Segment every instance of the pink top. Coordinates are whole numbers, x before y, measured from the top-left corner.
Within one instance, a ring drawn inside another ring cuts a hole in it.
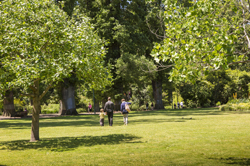
[[[92,107],[91,103],[89,106],[90,110]]]

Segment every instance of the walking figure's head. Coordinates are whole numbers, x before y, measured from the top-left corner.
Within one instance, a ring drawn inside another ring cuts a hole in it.
[[[124,99],[120,100],[123,102],[126,100]]]
[[[108,97],[108,100],[111,100],[111,97]]]

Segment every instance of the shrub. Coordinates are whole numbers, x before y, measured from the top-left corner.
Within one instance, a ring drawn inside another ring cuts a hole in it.
[[[233,106],[228,106],[229,111],[236,111],[236,108]]]
[[[147,108],[145,107],[147,106],[144,105],[140,106],[137,110],[139,111],[143,111]]]
[[[220,107],[220,111],[246,111],[250,110],[250,103],[245,101],[248,101],[248,98],[247,100],[245,99],[242,100],[236,99],[233,100],[229,100],[231,101],[226,104],[221,106]]]
[[[58,110],[55,110],[45,109],[40,112],[43,114],[51,114],[58,113]]]
[[[216,106],[220,106],[221,104],[219,100],[216,104]]]
[[[76,109],[78,113],[85,112],[87,112],[87,109],[82,108],[78,108]]]
[[[135,103],[133,103],[133,104],[129,106],[131,110],[138,110],[139,109],[139,105]]]
[[[196,108],[197,106],[197,105],[194,101],[190,100],[187,100],[187,106],[191,108]]]
[[[206,107],[210,107],[211,106],[210,103],[206,103],[202,106]]]
[[[228,105],[221,105],[219,108],[220,111],[228,111],[229,109]]]
[[[41,108],[41,113],[43,114],[47,114],[58,113],[59,111],[59,106],[60,108],[59,104],[49,104],[47,105],[42,105]]]

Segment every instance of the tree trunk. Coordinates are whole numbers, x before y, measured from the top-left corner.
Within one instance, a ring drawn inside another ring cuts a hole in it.
[[[33,100],[34,99],[30,98],[30,105],[33,106]]]
[[[120,110],[120,104],[121,104],[120,100],[115,100],[114,107],[115,112],[116,111]]]
[[[103,97],[102,102],[102,108],[104,108],[105,104],[107,101],[106,97],[105,100]]]
[[[94,104],[95,102],[94,109],[93,111],[98,112],[100,111],[100,106],[99,108],[100,104],[99,106],[99,99],[98,101],[95,97],[94,100],[95,100]]]
[[[34,91],[33,104],[32,120],[31,131],[31,138],[30,142],[34,142],[39,140],[39,114],[41,111],[40,101],[39,96],[39,82],[41,81],[37,80],[34,83],[34,88],[33,93]]]
[[[75,99],[75,95],[74,97],[75,91],[75,90],[74,86],[70,85],[68,87],[64,86],[62,89],[62,98],[60,102],[60,107],[59,114],[62,115],[76,115],[78,114],[76,110]],[[68,83],[66,80],[64,81]]]
[[[154,80],[152,81],[153,93],[155,104],[155,109],[164,109],[164,108],[162,100],[162,82],[158,80]]]
[[[13,91],[9,90],[5,93],[5,94],[3,102],[3,116],[6,116],[11,117],[15,116],[15,114],[14,101]]]

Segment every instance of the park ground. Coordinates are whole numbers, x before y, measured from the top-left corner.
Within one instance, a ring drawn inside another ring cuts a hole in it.
[[[72,116],[64,116],[45,118],[40,118],[40,141],[31,143],[29,142],[31,131],[31,118],[10,119],[0,120],[0,165],[105,165],[250,165],[250,114],[246,112],[223,112],[218,110],[218,108],[205,108],[201,109],[166,110],[133,112],[129,115],[129,122],[128,126],[124,126],[121,114],[114,114],[114,126],[109,128],[107,117],[105,117],[105,127],[99,126],[99,118],[97,114]]]

